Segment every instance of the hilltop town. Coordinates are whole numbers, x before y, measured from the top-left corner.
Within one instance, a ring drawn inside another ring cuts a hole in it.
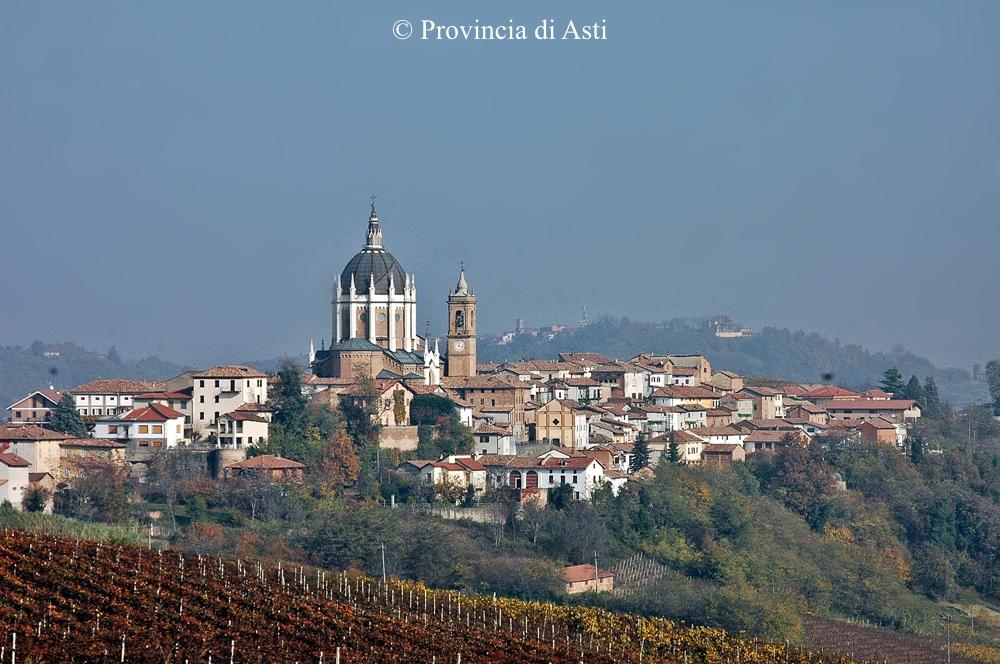
[[[655,351],[621,359],[590,352],[563,353],[554,361],[531,360],[493,364],[477,362],[477,298],[463,267],[448,298],[448,334],[443,341],[418,334],[416,280],[383,245],[383,231],[373,202],[362,248],[332,280],[330,347],[309,345],[309,365],[296,379],[303,397],[334,410],[361,407],[374,428],[378,447],[400,462],[397,469],[434,488],[437,498],[459,495],[479,503],[492,487],[509,487],[524,497],[544,501],[550,491],[566,486],[572,499],[587,500],[603,485],[617,495],[624,483],[648,477],[660,462],[727,466],[789,445],[804,446],[819,435],[824,440],[861,440],[902,450],[910,427],[927,407],[941,409],[932,378],[917,387],[919,394],[901,394],[914,387],[901,385],[897,393],[874,389],[859,393],[831,385],[752,381],[731,371],[714,369],[706,356]],[[166,381],[102,379],[63,389],[42,386],[6,408],[8,423],[0,429],[2,498],[19,507],[36,488],[51,498],[85,472],[85,461],[110,464],[141,480],[161,451],[190,455],[207,476],[222,479],[238,473],[263,473],[294,480],[311,471],[303,460],[268,454],[275,395],[282,392],[281,377],[238,364],[188,371]],[[434,458],[415,458],[421,446],[418,410],[426,411],[429,403],[467,429],[465,448]],[[75,411],[81,422],[67,427],[67,408]]]

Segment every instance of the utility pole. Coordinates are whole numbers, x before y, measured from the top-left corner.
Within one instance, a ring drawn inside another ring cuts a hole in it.
[[[381,544],[381,554],[382,564],[383,582],[385,583],[387,582],[387,578],[385,556],[385,545],[383,541]]]

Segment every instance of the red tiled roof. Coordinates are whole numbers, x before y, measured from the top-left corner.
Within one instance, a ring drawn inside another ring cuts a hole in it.
[[[226,468],[235,469],[264,469],[271,470],[294,469],[301,469],[306,467],[304,464],[288,459],[272,455],[263,455],[227,465]]]
[[[907,410],[915,406],[917,402],[912,400],[861,399],[836,399],[826,404],[827,411],[850,410]]]
[[[707,445],[703,448],[703,454],[731,454],[736,449],[742,446],[735,444],[727,444],[715,443]]]
[[[675,386],[660,387],[653,391],[652,397],[678,398],[709,399],[720,399],[723,395],[706,387],[700,386],[687,386],[673,385]]]
[[[143,381],[123,379],[98,379],[69,390],[72,394],[129,394],[136,395],[163,391],[166,385],[164,381]]]
[[[31,463],[16,454],[11,452],[6,453],[0,453],[0,462],[9,467],[30,467]]]
[[[266,404],[250,403],[243,403],[235,410],[239,412],[271,412],[272,408]]]
[[[192,398],[191,394],[183,392],[152,392],[135,396],[134,399],[139,400],[189,400]]]
[[[25,440],[43,441],[48,440],[63,440],[67,438],[67,434],[55,431],[36,425],[5,425],[0,427],[0,441]]]
[[[136,409],[122,415],[119,419],[123,421],[165,421],[178,418],[183,418],[184,414],[177,411],[165,405],[158,403],[153,403],[149,406]]]
[[[223,365],[202,371],[192,372],[192,378],[265,378],[266,374],[252,367],[241,365]]]
[[[860,395],[856,392],[833,386],[825,386],[816,388],[804,392],[798,395],[805,399],[820,398],[827,398],[856,397]]]
[[[614,573],[604,569],[595,569],[593,564],[586,563],[583,564],[565,567],[563,571],[564,578],[567,583],[579,583],[591,580],[610,578],[614,578]]]
[[[511,434],[509,429],[502,427],[496,426],[485,421],[478,421],[473,432],[475,434],[484,434],[489,435],[489,434],[506,436]]]
[[[224,417],[234,421],[249,421],[254,422],[267,423],[267,420],[255,413],[242,411],[237,410],[224,415]]]

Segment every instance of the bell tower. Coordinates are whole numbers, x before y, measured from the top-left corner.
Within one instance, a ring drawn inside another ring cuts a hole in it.
[[[477,375],[476,342],[476,297],[467,284],[463,265],[456,289],[448,296],[448,311],[449,319],[446,376],[468,377]]]

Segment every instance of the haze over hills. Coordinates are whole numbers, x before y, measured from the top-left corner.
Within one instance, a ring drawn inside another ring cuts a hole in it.
[[[714,329],[698,321],[679,319],[655,323],[605,317],[584,327],[560,333],[550,339],[545,335],[520,334],[504,345],[496,339],[480,339],[479,362],[556,358],[559,352],[594,351],[622,360],[642,352],[697,353],[707,356],[716,370],[727,369],[746,375],[763,375],[800,382],[824,382],[824,375],[832,374],[832,383],[857,388],[876,385],[887,367],[895,366],[907,377],[913,373],[921,377],[934,376],[944,397],[958,407],[989,399],[985,381],[974,381],[970,373],[962,369],[937,367],[929,360],[898,346],[887,352],[872,352],[857,344],[842,344],[818,334],[768,327],[749,338],[728,339],[715,337]],[[105,353],[88,350],[73,343],[45,343],[37,340],[30,346],[0,346],[0,402],[5,407],[32,390],[49,386],[72,387],[97,378],[167,379],[193,367],[155,357],[123,360],[113,348]],[[243,362],[269,372],[278,370],[282,357]],[[304,364],[305,358],[293,358]]]
[[[898,345],[887,352],[872,352],[857,344],[844,344],[815,333],[768,327],[748,338],[719,338],[708,322],[682,319],[660,322],[645,322],[622,318],[605,317],[587,326],[557,334],[551,340],[545,335],[518,334],[508,343],[502,344],[497,340],[481,340],[479,344],[479,362],[530,359],[553,359],[561,352],[594,351],[622,360],[643,352],[706,355],[715,370],[728,369],[745,375],[766,376],[800,382],[830,382],[850,388],[863,388],[877,385],[885,369],[895,366],[907,377],[915,373],[918,377],[934,376],[945,399],[960,407],[975,401],[989,400],[985,382],[974,380],[969,372],[961,369],[936,367],[930,360],[913,353]]]

